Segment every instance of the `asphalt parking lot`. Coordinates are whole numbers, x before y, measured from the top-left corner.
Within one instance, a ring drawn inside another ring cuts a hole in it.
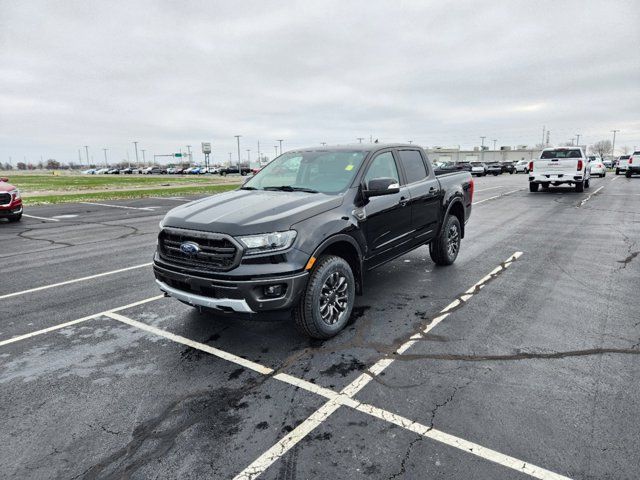
[[[640,179],[607,175],[582,193],[561,187],[529,194],[525,174],[476,178],[473,212],[458,260],[452,267],[435,267],[425,246],[376,270],[367,277],[365,294],[358,299],[351,325],[334,340],[310,342],[287,321],[256,322],[229,317],[212,318],[158,293],[150,266],[160,219],[169,209],[188,200],[182,197],[45,206],[26,209],[22,223],[0,223],[0,387],[0,406],[4,416],[0,437],[3,478],[324,478],[633,479],[640,470],[640,224]]]

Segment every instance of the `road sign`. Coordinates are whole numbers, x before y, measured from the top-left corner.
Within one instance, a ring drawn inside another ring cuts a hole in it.
[[[173,156],[177,158],[180,158],[184,155],[181,153],[174,153]]]
[[[211,143],[209,142],[202,142],[202,153],[206,154],[210,154],[211,152]]]

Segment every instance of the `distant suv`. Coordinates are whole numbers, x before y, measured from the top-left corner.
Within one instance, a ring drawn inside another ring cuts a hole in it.
[[[3,176],[0,180],[0,218],[6,218],[11,222],[19,221],[21,219],[23,211],[21,196],[18,188],[8,183],[9,179]]]
[[[540,185],[544,188],[548,188],[552,184],[555,186],[563,184],[570,184],[575,186],[576,192],[581,192],[590,185],[590,170],[587,159],[582,149],[578,147],[561,147],[555,148],[546,148],[542,151],[538,160],[531,161],[529,167],[529,182],[530,192],[537,192]]]
[[[623,155],[619,157],[618,158],[618,159],[615,166],[615,174],[618,175],[622,172],[626,171],[627,168],[630,155]]]
[[[491,174],[495,176],[499,175],[503,173],[502,165],[500,163],[496,162],[492,162],[487,164],[486,165],[486,172],[487,174]]]
[[[634,174],[640,174],[640,151],[634,151],[627,162],[627,166],[625,174],[626,177],[629,178]]]

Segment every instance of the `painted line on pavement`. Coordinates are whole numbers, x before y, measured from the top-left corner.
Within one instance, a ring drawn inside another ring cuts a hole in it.
[[[593,192],[580,202],[577,206],[577,208],[581,207],[587,202],[591,199],[591,197],[598,193],[598,192],[604,188],[604,186],[601,186]]]
[[[93,275],[43,286],[7,294],[0,295],[0,300],[26,294],[71,284],[89,280],[136,269],[151,266],[152,262],[147,263],[115,270]]]
[[[46,221],[59,222],[60,220],[53,218],[42,217],[26,214],[21,215],[28,218],[31,218]]]
[[[6,340],[0,341],[0,347],[6,345],[37,336],[71,326],[88,321],[107,314],[127,309],[160,299],[165,297],[163,295],[158,295],[126,305],[94,314],[74,320],[36,331],[26,334],[10,338]]]
[[[495,189],[504,187],[502,185],[498,185],[498,186],[491,187],[483,189],[478,190],[474,190],[476,193],[485,191]]]
[[[504,193],[475,202],[472,203],[472,205],[476,205],[492,200],[520,191],[525,189],[524,188],[520,188],[515,190],[514,190]]]
[[[88,205],[102,206],[107,207],[125,209],[136,210],[149,211],[153,211],[153,208],[159,208],[157,207],[132,207],[120,205],[116,205],[100,203],[92,202],[79,202],[77,203]]]

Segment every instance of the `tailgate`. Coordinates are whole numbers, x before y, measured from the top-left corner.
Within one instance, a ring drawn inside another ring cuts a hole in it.
[[[578,162],[584,162],[580,159],[575,159],[541,159],[534,161],[534,167],[533,171],[537,174],[556,176],[565,175],[572,176],[581,169],[578,169]]]

